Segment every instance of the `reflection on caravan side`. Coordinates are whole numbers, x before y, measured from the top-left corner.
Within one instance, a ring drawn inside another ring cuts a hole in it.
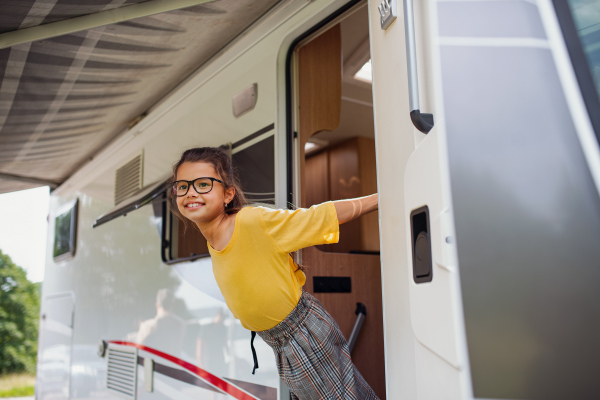
[[[72,288],[67,296],[45,296],[41,328],[39,374],[37,391],[44,399],[83,398],[114,398],[114,391],[107,391],[106,380],[115,377],[121,382],[130,378],[118,367],[114,369],[97,354],[97,342],[108,341],[109,354],[114,342],[137,347],[137,381],[131,382],[141,398],[144,385],[144,359],[154,360],[153,391],[146,394],[161,393],[172,398],[181,398],[179,392],[195,398],[226,399],[230,393],[254,393],[259,398],[276,399],[278,381],[272,352],[261,340],[255,343],[261,365],[260,374],[251,376],[253,361],[249,346],[250,335],[228,311],[214,279],[209,258],[170,266],[162,263],[160,257],[160,237],[152,207],[146,207],[92,230],[93,219],[112,206],[80,192],[81,215],[77,258],[48,266],[45,288]],[[92,234],[97,240],[83,240]]]
[[[598,287],[598,270],[600,227],[600,199],[583,146],[597,146],[597,142],[582,142],[581,131],[585,116],[572,114],[569,90],[565,89],[564,71],[557,66],[547,18],[542,5],[524,1],[481,3],[477,9],[464,2],[445,2],[440,7],[441,59],[449,159],[465,325],[474,394],[476,398],[537,399],[598,398],[598,378],[588,371],[598,370],[598,336],[600,329]],[[494,44],[504,40],[502,47]]]
[[[92,229],[93,220],[114,206],[106,194],[95,183],[79,193],[80,215],[77,243],[78,250],[75,258],[48,264],[45,292],[68,292],[68,296],[45,296],[42,313],[47,316],[41,326],[41,335],[38,392],[45,398],[113,398],[115,394],[127,397],[142,397],[160,394],[172,398],[182,398],[184,394],[193,398],[222,399],[233,397],[240,399],[276,399],[279,380],[272,351],[262,340],[256,339],[255,346],[260,362],[260,372],[252,376],[253,359],[250,349],[250,334],[228,310],[214,277],[210,257],[166,265],[161,260],[162,226],[169,222],[162,220],[162,199],[156,199],[156,207],[145,207]],[[244,169],[245,187],[265,202],[274,195],[274,156],[272,123],[269,129],[241,145],[234,144],[233,153],[239,168]],[[106,341],[108,349],[102,348],[103,358],[97,355],[97,342]],[[177,246],[178,237],[171,235],[169,239]],[[54,196],[53,203],[63,200]],[[67,299],[71,308],[65,306]]]

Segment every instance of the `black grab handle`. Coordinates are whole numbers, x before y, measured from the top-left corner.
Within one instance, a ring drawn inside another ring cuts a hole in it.
[[[433,114],[420,113],[419,99],[418,78],[417,59],[415,35],[413,11],[413,0],[404,0],[405,39],[406,41],[408,85],[409,93],[409,99],[410,115],[413,125],[421,132],[426,134],[434,127]]]
[[[421,113],[420,110],[414,110],[410,112],[411,120],[414,126],[421,132],[426,134],[433,128],[434,124],[433,114],[425,113]]]

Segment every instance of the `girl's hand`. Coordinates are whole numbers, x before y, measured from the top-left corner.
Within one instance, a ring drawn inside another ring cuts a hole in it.
[[[374,211],[378,209],[378,194],[374,194],[372,195],[353,199],[339,200],[333,202],[335,206],[339,223],[342,224],[355,219],[367,213]]]

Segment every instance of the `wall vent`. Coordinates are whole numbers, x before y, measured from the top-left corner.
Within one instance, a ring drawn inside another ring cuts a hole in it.
[[[135,400],[137,396],[137,363],[138,359],[137,348],[126,346],[121,346],[110,344],[107,352],[107,375],[106,386],[108,390],[122,397]]]
[[[118,169],[115,174],[115,206],[138,192],[143,186],[142,178],[143,168],[143,152]]]

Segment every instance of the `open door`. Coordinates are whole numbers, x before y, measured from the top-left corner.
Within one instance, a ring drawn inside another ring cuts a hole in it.
[[[370,58],[367,8],[363,6],[341,17],[338,23],[314,37],[310,37],[297,49],[299,158],[300,198],[301,206],[306,207],[326,201],[364,196],[377,192],[372,99],[370,81],[356,78],[356,74]],[[340,243],[309,248],[302,250],[301,264],[307,267],[305,290],[314,294],[337,321],[345,337],[349,339],[357,318],[357,302],[366,306],[366,316],[352,352],[353,361],[361,373],[380,398],[386,399],[382,307],[381,272],[379,250],[378,217],[377,212],[340,226]]]

